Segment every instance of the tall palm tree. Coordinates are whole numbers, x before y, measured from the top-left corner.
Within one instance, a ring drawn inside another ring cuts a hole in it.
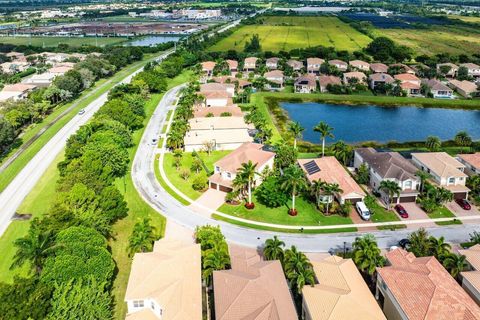
[[[460,131],[455,135],[454,140],[457,144],[463,147],[467,147],[471,145],[472,143],[472,139],[466,131]],[[463,150],[462,151],[463,153]]]
[[[380,267],[384,266],[385,262],[385,258],[381,255],[381,251],[373,235],[369,234],[361,237],[357,237],[352,245],[353,249],[353,260],[360,270],[367,273],[371,276],[373,276],[376,270],[376,267]]]
[[[435,136],[428,136],[426,140],[425,145],[429,151],[437,151],[441,146],[441,141],[439,137]]]
[[[228,252],[228,248],[224,242],[223,245],[218,244],[207,250],[204,255],[203,264],[203,276],[206,281],[208,286],[211,282],[211,280],[213,273],[213,271],[218,270],[225,270],[230,264],[230,260]]]
[[[317,124],[314,128],[314,131],[320,133],[322,141],[322,157],[324,156],[325,146],[325,142],[326,138],[334,138],[333,132],[334,128],[330,126],[326,123],[322,121],[321,122]]]
[[[422,170],[416,170],[418,171],[414,174],[420,179],[420,192],[423,193],[425,185],[425,183],[431,176],[430,174]]]
[[[348,145],[344,142],[341,140],[333,144],[331,148],[336,159],[340,161],[343,165],[347,165],[351,157],[352,153],[352,147]]]
[[[339,193],[343,192],[343,191],[338,184],[334,183],[327,183],[323,185],[323,194],[329,197],[329,200],[331,197],[333,202],[333,197],[335,193]],[[331,201],[327,201],[326,208],[326,213],[328,216],[329,210],[329,206]]]
[[[14,241],[14,245],[17,249],[10,270],[22,266],[29,261],[31,266],[37,274],[41,273],[45,259],[61,246],[59,245],[55,245],[53,241],[53,236],[51,232],[40,232],[31,227],[27,235]]]
[[[311,269],[312,265],[306,255],[302,252],[297,250],[296,246],[293,246],[285,251],[284,264],[284,269],[288,279],[290,280],[295,279],[295,275],[301,272],[304,270]],[[314,280],[306,282],[313,285]]]
[[[176,149],[180,148],[183,143],[183,135],[177,130],[172,130],[168,133],[167,138],[167,147],[168,147],[172,149]]]
[[[273,238],[269,239],[266,240],[263,249],[263,254],[266,260],[280,260],[283,264],[284,257],[284,253],[283,248],[286,244],[282,241],[275,235]]]
[[[301,138],[302,134],[302,133],[305,129],[305,128],[301,126],[299,122],[291,122],[289,126],[289,131],[293,134],[294,138],[294,147],[296,150],[297,142],[297,138]]]
[[[431,248],[431,243],[429,240],[429,234],[424,228],[420,228],[416,231],[411,233],[408,238],[410,243],[408,249],[411,252],[417,257],[424,257],[429,255],[431,251],[430,246]]]
[[[439,238],[435,238],[437,237],[430,236],[429,240],[428,240],[430,244],[430,254],[434,256],[439,260],[443,260],[444,256],[446,255],[450,252],[451,246],[451,245],[445,242],[445,238],[442,236]]]
[[[156,228],[150,224],[151,220],[150,218],[145,218],[135,224],[131,235],[129,239],[128,250],[129,256],[133,256],[136,252],[147,252],[152,250],[154,242],[159,239],[158,233]]]
[[[458,277],[460,273],[464,271],[467,267],[466,256],[462,255],[458,255],[451,253],[444,258],[443,263],[444,267],[449,271],[450,275],[458,280]]]
[[[306,267],[302,266],[297,269],[286,274],[286,275],[289,280],[291,289],[295,288],[296,294],[300,295],[304,286],[308,284],[313,286],[315,282],[315,273],[311,267]]]
[[[247,180],[248,188],[248,204],[252,204],[252,191],[251,191],[253,180],[256,174],[256,168],[257,164],[255,162],[255,164],[250,160],[249,159],[248,163],[242,163],[241,167],[239,170],[238,175],[242,176],[243,178]]]
[[[292,207],[289,211],[292,215],[296,215],[295,204],[295,198],[297,194],[301,191],[306,189],[307,185],[307,181],[306,181],[304,173],[302,169],[296,165],[292,165],[286,169],[285,169],[283,177],[283,181],[281,184],[281,189],[291,192],[292,196]]]
[[[387,201],[388,210],[392,209],[391,208],[392,201],[395,195],[396,195],[398,198],[402,190],[400,186],[395,181],[387,180],[383,180],[380,184],[380,190],[381,190],[386,193],[388,198]]]
[[[327,183],[321,180],[316,180],[311,184],[310,188],[311,194],[313,194],[314,195],[316,200],[317,208],[320,208],[321,198],[321,197],[323,193],[324,185]]]

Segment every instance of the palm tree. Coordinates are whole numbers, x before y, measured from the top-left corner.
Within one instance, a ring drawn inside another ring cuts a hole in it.
[[[244,176],[240,175],[237,174],[232,183],[233,191],[236,192],[237,192],[242,195],[243,199],[245,196],[245,186],[249,185],[247,180]]]
[[[443,261],[443,265],[449,272],[451,276],[457,279],[458,279],[459,274],[464,271],[467,267],[466,256],[464,255],[458,255],[451,253],[445,257]]]
[[[340,161],[343,165],[347,165],[349,161],[352,154],[352,147],[348,145],[344,142],[341,140],[333,144],[331,148],[336,159]]]
[[[26,262],[30,262],[30,264],[37,274],[41,273],[45,261],[47,257],[60,247],[59,245],[54,245],[53,240],[53,236],[51,232],[40,232],[31,227],[27,235],[14,241],[14,245],[17,249],[10,269],[12,269],[23,266]]]
[[[296,289],[296,294],[300,295],[302,292],[303,287],[307,284],[311,285],[313,286],[315,282],[315,274],[311,267],[306,267],[306,268],[302,266],[302,267],[298,268],[295,272],[290,272],[286,274],[287,278],[288,278],[290,283],[290,287]]]
[[[307,181],[306,181],[304,173],[302,169],[296,165],[291,165],[284,171],[283,180],[281,184],[281,188],[286,191],[290,191],[292,195],[292,208],[288,211],[292,215],[296,215],[295,204],[295,198],[297,194],[301,191],[306,189],[307,185]]]
[[[289,131],[293,134],[294,138],[294,147],[296,150],[297,142],[297,138],[301,138],[302,134],[302,133],[305,129],[305,128],[301,126],[299,122],[291,122],[289,126]]]
[[[128,250],[129,256],[133,256],[136,252],[146,252],[151,251],[153,247],[153,243],[159,238],[156,228],[150,224],[151,220],[150,218],[145,218],[135,224],[131,235],[129,239]]]
[[[298,251],[296,247],[292,246],[290,249],[286,250],[285,254],[284,263],[284,267],[285,273],[289,281],[291,288],[296,288],[296,293],[300,294],[302,289],[305,284],[314,285],[314,277],[313,272],[307,270],[312,270],[312,266],[309,260],[303,252]]]
[[[230,260],[228,252],[228,248],[225,242],[221,244],[214,245],[211,249],[209,249],[205,252],[203,262],[203,276],[206,281],[208,286],[210,284],[213,273],[213,271],[218,270],[225,270],[230,264]]]
[[[468,134],[466,131],[460,131],[455,135],[454,140],[457,144],[463,147],[467,147],[471,145],[472,143],[472,139]],[[463,150],[462,151],[463,153]]]
[[[339,186],[338,184],[334,183],[327,183],[323,185],[323,194],[327,196],[333,200],[333,195],[336,193],[342,193],[343,191]],[[326,206],[326,213],[328,216],[329,210],[330,200],[328,200]]]
[[[426,140],[425,145],[429,151],[437,151],[441,146],[441,139],[435,136],[428,136]]]
[[[377,244],[375,239],[373,235],[369,234],[361,237],[357,237],[352,245],[353,249],[353,259],[355,263],[362,272],[366,272],[371,276],[373,276],[375,272],[377,267],[382,267],[385,263],[385,258],[381,255],[381,251]]]
[[[322,121],[321,122],[317,124],[314,128],[314,131],[320,133],[322,141],[322,157],[324,156],[325,144],[326,137],[327,138],[334,138],[333,132],[334,128],[331,127],[326,123]]]
[[[420,191],[422,194],[424,189],[425,183],[431,176],[430,174],[422,170],[418,170],[416,173],[416,175],[420,180]]]
[[[388,200],[387,202],[388,210],[390,210],[392,201],[395,194],[398,198],[402,190],[400,186],[395,181],[387,180],[383,180],[380,184],[380,190],[381,190],[387,194]]]
[[[311,184],[310,189],[311,193],[315,196],[317,207],[318,208],[320,208],[321,198],[325,183],[324,181],[320,180],[316,180]]]
[[[183,142],[183,135],[177,130],[172,130],[168,133],[167,142],[167,147],[171,148],[172,149],[176,149],[180,148]]]
[[[284,253],[283,248],[285,245],[285,243],[277,238],[276,234],[272,239],[267,239],[263,248],[263,254],[266,260],[280,260],[282,263],[284,258]]]
[[[247,180],[248,186],[248,203],[246,204],[251,205],[252,203],[252,191],[251,191],[253,180],[256,174],[256,168],[257,164],[252,164],[254,163],[250,160],[249,159],[248,163],[242,163],[240,170],[239,169],[238,175],[242,176],[243,178]]]
[[[173,151],[174,163],[176,168],[178,171],[181,165],[181,161],[183,157],[183,150],[181,149],[176,149]]]
[[[434,256],[439,260],[443,260],[444,256],[448,254],[450,252],[451,246],[451,245],[445,242],[445,239],[442,235],[440,238],[436,238],[432,236],[430,236],[429,240],[428,240],[430,244],[430,253]]]
[[[417,257],[424,257],[429,255],[431,251],[430,246],[431,248],[431,243],[429,240],[429,234],[424,228],[420,228],[416,231],[411,233],[408,238],[410,243],[408,249],[411,252]]]

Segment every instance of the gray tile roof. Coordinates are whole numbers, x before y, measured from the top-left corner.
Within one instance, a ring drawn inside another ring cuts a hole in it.
[[[411,163],[397,152],[379,152],[372,148],[359,148],[354,151],[359,154],[368,165],[370,167],[384,179],[395,179],[402,181],[409,179],[418,179],[415,175],[418,169]]]

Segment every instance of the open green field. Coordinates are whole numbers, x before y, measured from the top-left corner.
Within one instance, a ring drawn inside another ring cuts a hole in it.
[[[453,19],[457,19],[465,22],[474,23],[480,23],[480,17],[473,16],[469,16],[453,15],[448,15],[448,18]]]
[[[425,54],[432,55],[439,53],[461,54],[464,53],[471,54],[480,52],[480,28],[470,27],[455,25],[450,25],[446,26],[430,26],[425,29],[375,29],[374,34],[377,36],[386,36],[400,44],[412,48],[417,55]]]
[[[359,32],[335,17],[274,16],[262,17],[263,24],[250,25],[242,26],[231,35],[226,38],[221,40],[209,49],[211,51],[226,51],[232,49],[239,51],[243,50],[246,41],[250,39],[253,34],[259,34],[262,50],[267,51],[276,51],[283,50],[287,51],[298,48],[311,47],[321,45],[328,47],[334,47],[338,50],[356,51],[364,47],[372,40],[369,37]]]
[[[73,47],[85,45],[94,45],[103,46],[117,44],[127,40],[127,38],[121,37],[55,37],[49,37],[36,36],[32,37],[0,37],[0,43],[10,44],[17,45],[28,45],[48,47],[55,47],[61,44],[66,44]]]

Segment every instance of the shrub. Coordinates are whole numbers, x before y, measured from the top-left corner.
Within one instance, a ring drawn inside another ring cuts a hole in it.
[[[197,191],[200,191],[205,189],[208,182],[207,178],[205,175],[201,174],[195,177],[192,184],[192,188]]]
[[[180,175],[184,180],[188,180],[188,177],[189,179],[191,173],[189,169],[185,168],[183,168],[180,173]]]
[[[232,116],[232,113],[230,112],[222,112],[220,115],[220,117],[228,117]]]
[[[270,208],[274,208],[279,207],[283,205],[288,201],[288,197],[279,187],[279,179],[274,176],[269,177],[256,189],[255,194],[258,200],[263,204]]]
[[[214,114],[210,112],[206,114],[206,117],[214,117]]]

